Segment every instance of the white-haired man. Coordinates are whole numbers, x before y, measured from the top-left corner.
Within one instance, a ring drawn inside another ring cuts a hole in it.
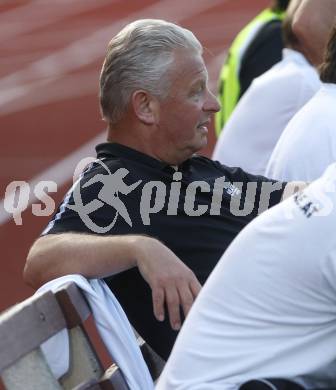
[[[283,184],[250,175],[239,169],[227,168],[204,157],[193,155],[207,144],[208,125],[211,117],[219,108],[218,102],[208,88],[208,75],[202,56],[202,46],[191,32],[174,24],[158,20],[140,20],[128,25],[110,41],[100,79],[100,103],[103,116],[108,124],[108,142],[97,146],[98,159],[85,172],[81,179],[69,192],[51,222],[30,250],[24,273],[25,281],[35,287],[51,279],[70,273],[79,273],[88,278],[105,278],[119,300],[132,324],[153,348],[165,359],[169,354],[181,324],[181,312],[187,314],[199,290],[225,249],[240,230],[258,214],[263,184],[268,185],[269,206],[278,203],[283,194]],[[236,216],[229,210],[232,202],[237,205],[247,204],[249,208],[245,213],[237,211]],[[250,200],[245,188],[248,182],[255,182],[255,190]],[[105,202],[107,192],[103,185],[110,187],[113,201]],[[100,180],[98,175],[108,175],[111,179]],[[233,182],[244,183],[240,189]]]

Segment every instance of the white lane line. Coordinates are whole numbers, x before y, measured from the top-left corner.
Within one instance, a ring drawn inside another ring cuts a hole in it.
[[[72,177],[76,167],[80,160],[87,157],[95,157],[95,152],[94,147],[99,143],[103,142],[107,138],[104,131],[97,136],[89,141],[57,163],[36,176],[29,181],[29,186],[31,190],[29,202],[27,208],[29,208],[34,202],[40,203],[41,201],[36,198],[32,193],[33,190],[40,181],[52,181],[56,183],[58,190],[68,182]],[[5,210],[4,199],[2,199],[0,203],[0,225],[4,224],[14,217]],[[6,199],[9,204],[15,204],[15,192],[11,192],[7,194]]]
[[[97,1],[87,0],[51,0],[47,2],[46,0],[35,0],[28,4],[0,14],[0,24],[1,28],[0,41],[5,41],[26,33],[30,33],[35,30],[47,26],[65,18],[80,13],[100,8],[108,4],[112,4],[119,0],[101,0]]]
[[[46,105],[72,98],[76,98],[96,94],[98,97],[98,74],[97,70],[90,70],[92,71],[82,72],[80,74],[68,75],[57,80],[41,80],[33,85],[34,92],[30,96],[28,100],[26,96],[26,89],[30,85],[15,87],[7,90],[7,94],[5,95],[0,94],[0,115],[6,115],[32,108]],[[13,100],[15,100],[15,104],[11,104]],[[53,85],[46,89],[51,83]]]
[[[35,91],[35,88],[38,87],[43,79],[51,80],[55,80],[66,74],[93,63],[101,58],[106,49],[107,42],[113,36],[126,24],[131,21],[142,17],[151,18],[149,17],[158,18],[163,17],[164,19],[179,22],[186,18],[190,18],[210,8],[223,3],[223,0],[211,0],[199,2],[198,0],[190,0],[186,3],[179,0],[165,0],[154,4],[130,15],[126,18],[100,29],[86,37],[76,41],[64,48],[48,56],[33,63],[24,69],[16,72],[0,79],[0,102],[6,103],[15,102],[17,98],[24,96],[30,97]],[[7,110],[2,110],[0,113],[5,114]]]

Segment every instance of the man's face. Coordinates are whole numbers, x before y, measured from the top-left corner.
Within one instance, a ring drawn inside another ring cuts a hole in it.
[[[192,155],[192,154],[206,146],[207,142],[208,128],[212,114],[218,111],[220,107],[216,98],[208,89],[208,74],[202,56],[189,50],[181,50],[175,53],[175,59],[170,68],[169,73],[171,84],[170,90],[168,96],[160,102],[159,128],[161,140],[160,142],[166,149],[166,161],[172,163],[179,163]],[[175,161],[169,161],[168,153],[174,157]]]

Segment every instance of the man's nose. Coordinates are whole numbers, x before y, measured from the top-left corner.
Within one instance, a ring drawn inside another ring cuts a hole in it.
[[[217,112],[219,111],[221,107],[217,98],[209,89],[208,91],[208,96],[206,101],[204,105],[204,111]]]

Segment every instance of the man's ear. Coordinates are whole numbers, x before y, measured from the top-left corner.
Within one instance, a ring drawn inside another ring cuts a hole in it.
[[[140,121],[147,125],[151,125],[157,123],[159,112],[159,104],[158,100],[147,91],[143,90],[138,90],[132,93],[132,104],[135,114]]]

